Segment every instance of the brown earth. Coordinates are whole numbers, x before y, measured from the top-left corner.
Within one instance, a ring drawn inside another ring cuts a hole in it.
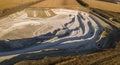
[[[10,8],[13,7],[26,3],[31,2],[36,0],[0,0],[0,9]]]
[[[44,59],[40,60],[26,60],[13,64],[16,65],[120,65],[120,61],[119,63],[120,57],[120,49],[119,51],[117,47],[116,49],[110,49],[105,51],[99,52],[94,53],[92,54],[81,56],[74,56],[60,57],[45,57]],[[119,41],[118,46],[120,46],[120,42]]]
[[[111,11],[116,12],[120,12],[120,5],[119,4],[115,4],[113,3],[107,2],[96,0],[82,0],[89,5],[89,7],[95,8],[103,10]]]
[[[75,0],[46,0],[44,1],[39,3],[31,6],[32,7],[76,7],[80,6],[79,3]]]
[[[88,12],[88,9],[87,9],[82,6],[75,0],[46,0],[44,1],[39,3],[31,6],[29,7],[33,7],[34,9],[34,7],[45,8],[62,8],[75,9]]]

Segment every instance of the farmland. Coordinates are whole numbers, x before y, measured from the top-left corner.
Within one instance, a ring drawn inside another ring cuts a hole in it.
[[[45,8],[50,7],[76,7],[80,6],[79,3],[78,3],[74,0],[68,1],[70,0],[47,0],[42,2],[41,2],[37,4],[30,6],[33,7],[47,7]],[[54,1],[51,3],[49,2]]]
[[[111,3],[97,0],[85,0],[83,1],[89,5],[89,7],[94,8],[100,9],[103,10],[111,11],[116,12],[120,12],[120,5],[118,4]]]
[[[11,0],[13,1],[7,0],[2,1],[4,0],[0,0],[0,11],[2,9],[14,7],[19,5],[24,4],[26,3],[36,1],[34,0]]]

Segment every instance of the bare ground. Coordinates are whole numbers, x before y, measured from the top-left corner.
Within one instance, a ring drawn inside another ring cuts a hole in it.
[[[85,2],[89,5],[89,7],[95,8],[103,10],[111,11],[116,12],[120,12],[120,5],[119,4],[115,4],[113,3],[107,2],[96,0],[82,0]]]

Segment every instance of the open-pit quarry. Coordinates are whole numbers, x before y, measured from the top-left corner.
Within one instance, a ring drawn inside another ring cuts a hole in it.
[[[82,11],[67,9],[56,9],[58,8],[52,9],[45,9],[33,8],[29,8],[24,10],[13,14],[8,16],[8,17],[1,19],[0,22],[2,22],[6,23],[4,24],[1,23],[1,27],[0,38],[1,39],[0,44],[1,48],[0,51],[3,53],[0,53],[0,56],[8,55],[13,54],[21,54],[26,52],[30,52],[38,50],[51,49],[61,49],[74,50],[78,51],[79,50],[87,50],[91,49],[96,50],[100,49],[104,46],[107,41],[107,38],[103,37],[101,34],[103,31],[103,27],[98,23],[96,19],[87,13]]]
[[[15,63],[19,61],[27,59],[30,59],[29,53],[32,57],[32,54],[37,53],[35,54],[40,53],[44,55],[44,51],[46,54],[46,56],[50,54],[52,55],[55,51],[56,56],[57,54],[57,52],[65,51],[70,52],[74,52],[69,54],[78,53],[82,53],[83,55],[85,50],[85,54],[101,50],[105,48],[109,47],[110,44],[108,44],[110,38],[110,34],[114,28],[109,23],[109,21],[104,18],[95,16],[95,15],[86,11],[87,9],[83,7],[74,0],[68,1],[70,0],[45,0],[41,0],[43,1],[39,3],[31,6],[23,10],[19,10],[19,11],[6,16],[0,18],[0,62],[16,58],[20,60],[13,60]],[[24,59],[23,58],[24,54],[29,54],[25,56]],[[118,25],[119,27],[119,23],[114,25]],[[61,53],[63,56],[64,54],[63,52],[63,54]],[[8,61],[6,62],[10,62],[12,61]],[[8,65],[10,64],[6,64],[4,65]],[[1,65],[2,65],[2,63],[0,64]]]

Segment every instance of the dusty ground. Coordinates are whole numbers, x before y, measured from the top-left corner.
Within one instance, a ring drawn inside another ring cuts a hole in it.
[[[12,1],[8,0],[3,0],[5,1],[1,0],[0,1],[0,9],[2,9],[14,7],[19,5],[32,1],[36,1],[34,0],[10,0]]]
[[[46,0],[44,1],[39,3],[31,6],[29,7],[33,7],[46,8],[62,8],[75,9],[79,9],[79,10],[88,12],[88,10],[82,6],[80,5],[79,4],[76,0],[69,0],[71,1],[67,0]],[[51,4],[51,2],[52,2],[52,3]]]
[[[116,4],[108,2],[101,1],[95,0],[82,0],[87,3],[88,3],[90,7],[94,8],[98,8],[99,9],[111,11],[116,12],[120,12],[120,5],[118,4]]]
[[[42,2],[34,5],[30,7],[76,7],[80,6],[79,3],[78,3],[74,0],[69,1],[71,0],[46,0]]]

